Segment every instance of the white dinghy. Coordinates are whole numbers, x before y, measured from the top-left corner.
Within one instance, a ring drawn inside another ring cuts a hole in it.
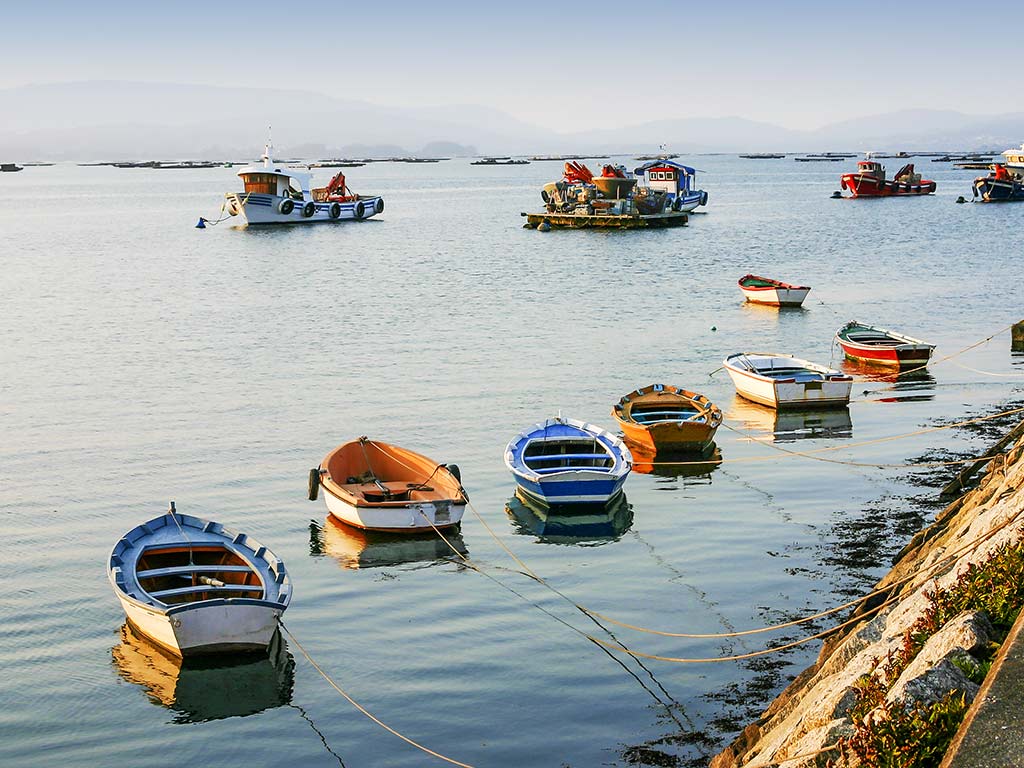
[[[723,365],[728,372],[739,395],[755,402],[775,408],[795,408],[840,407],[848,404],[852,387],[853,378],[837,370],[788,355],[773,353],[737,353],[726,358]]]
[[[129,623],[140,633],[176,655],[187,656],[214,653],[265,650],[273,639],[279,618],[291,600],[292,588],[284,563],[257,540],[216,523],[176,512],[172,501],[168,513],[131,529],[116,543],[110,556],[108,575]]]

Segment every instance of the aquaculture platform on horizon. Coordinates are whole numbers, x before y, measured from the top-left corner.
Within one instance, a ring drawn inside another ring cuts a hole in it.
[[[545,221],[553,228],[619,228],[624,229],[683,226],[687,224],[688,214],[684,212],[669,212],[646,215],[553,213],[530,213],[522,212],[521,216],[528,218],[524,228],[536,228]]]

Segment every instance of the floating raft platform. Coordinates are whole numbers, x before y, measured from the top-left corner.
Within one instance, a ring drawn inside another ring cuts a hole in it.
[[[688,214],[684,212],[673,212],[647,215],[633,214],[607,214],[533,213],[522,212],[521,215],[527,219],[524,228],[536,229],[545,220],[553,228],[613,228],[626,229],[671,227],[686,226],[688,219]]]

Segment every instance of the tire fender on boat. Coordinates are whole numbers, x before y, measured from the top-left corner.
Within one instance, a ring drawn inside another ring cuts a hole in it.
[[[239,213],[239,208],[237,202],[233,199],[229,201],[227,208],[228,213],[232,216],[237,216]]]
[[[377,198],[374,208],[375,208],[375,213],[379,214],[383,213],[385,205],[383,198]]]
[[[335,202],[331,204],[329,210],[329,214],[330,218],[335,219],[339,218],[341,211],[341,207],[339,203]]]
[[[311,201],[306,203],[303,207],[302,212],[303,217],[309,218],[313,216],[316,210],[316,206],[314,202]]]
[[[363,219],[365,212],[364,202],[360,201],[355,204],[354,209],[354,215],[356,219]]]
[[[699,203],[703,206],[706,206],[708,201],[708,194],[706,191],[702,191],[701,196],[701,203]]]
[[[291,199],[282,200],[278,207],[279,212],[284,215],[290,215],[294,209],[294,203]]]
[[[320,482],[320,468],[314,468],[309,471],[308,484],[308,498],[314,501],[318,498]]]
[[[448,472],[461,484],[461,471],[457,464],[450,463],[445,465]]]

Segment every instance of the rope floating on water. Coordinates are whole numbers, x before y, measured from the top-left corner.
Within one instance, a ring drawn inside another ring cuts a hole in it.
[[[461,762],[430,749],[395,730],[376,717],[356,701],[340,687],[312,657],[279,617],[278,621],[281,628],[315,670],[327,681],[330,686],[360,712],[376,724],[408,744],[432,756],[450,764],[464,768],[475,768],[469,764]]]

